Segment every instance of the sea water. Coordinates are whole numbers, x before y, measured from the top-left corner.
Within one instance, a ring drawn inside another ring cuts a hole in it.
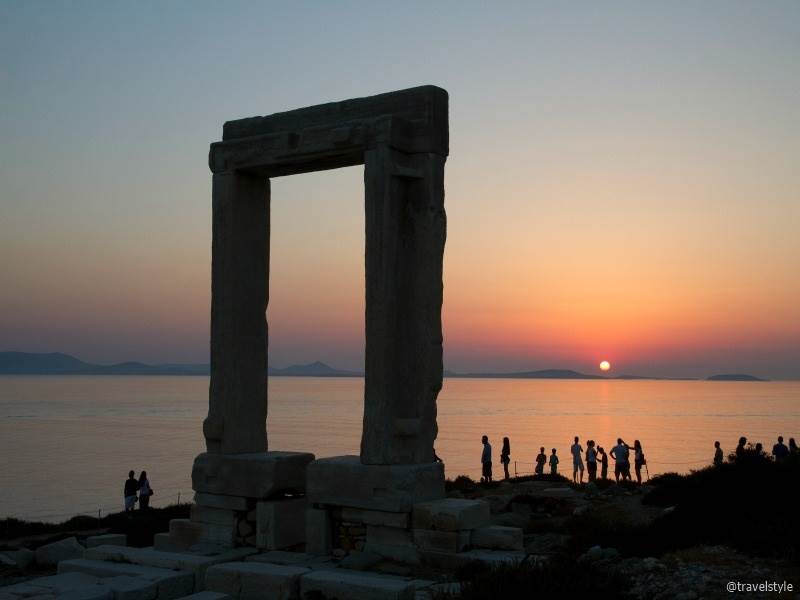
[[[435,446],[450,479],[462,473],[476,478],[480,475],[481,435],[489,436],[493,451],[495,477],[503,472],[498,459],[504,435],[511,439],[511,472],[530,473],[538,447],[557,448],[562,473],[570,470],[569,447],[575,435],[610,449],[619,436],[631,445],[634,439],[642,440],[650,476],[669,471],[684,472],[710,464],[717,439],[727,453],[733,450],[740,434],[770,450],[778,435],[800,439],[800,382],[752,382],[575,380],[446,379],[438,401],[438,436]],[[208,409],[208,377],[135,376],[0,376],[0,516],[57,521],[81,513],[96,515],[121,510],[123,486],[128,470],[146,470],[155,493],[152,506],[191,500],[191,469],[194,456],[205,449],[201,426]],[[363,408],[363,378],[303,378],[275,377],[269,383],[268,435],[270,449],[312,452],[319,457],[359,453]]]

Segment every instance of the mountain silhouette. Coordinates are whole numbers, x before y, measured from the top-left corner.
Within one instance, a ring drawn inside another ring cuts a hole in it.
[[[168,364],[154,365],[138,362],[125,362],[108,365],[101,365],[89,363],[64,353],[44,353],[0,352],[0,374],[29,375],[209,375],[210,369],[208,364]],[[336,369],[318,361],[305,365],[295,365],[284,368],[268,368],[268,374],[272,376],[339,377],[360,377],[363,373]]]
[[[713,375],[707,378],[708,381],[746,381],[763,382],[768,380],[761,378],[748,374],[716,374],[718,375]]]
[[[548,369],[544,370],[500,373],[466,373],[462,374],[450,371],[447,372],[447,376],[457,378],[501,378],[524,379],[606,379],[606,377],[599,375],[584,374],[573,370],[563,369]]]

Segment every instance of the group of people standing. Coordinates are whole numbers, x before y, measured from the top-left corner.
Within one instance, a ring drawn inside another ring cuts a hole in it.
[[[783,436],[779,435],[772,449],[772,457],[775,462],[780,463],[784,462],[792,456],[800,456],[800,450],[794,438],[789,438],[788,445],[784,444],[784,440]],[[760,442],[748,447],[748,441],[746,437],[742,436],[739,440],[738,444],[735,450],[735,457],[737,460],[743,457],[750,451],[754,452],[756,456],[760,456],[767,457]],[[714,441],[715,451],[713,463],[720,466],[724,461],[724,454],[719,441]]]
[[[588,471],[588,481],[593,483],[598,477],[598,465],[600,469],[600,479],[608,479],[609,455],[615,460],[614,476],[616,480],[631,480],[630,458],[631,447],[620,438],[608,454],[593,439],[586,442],[586,450],[581,446],[579,437],[575,435],[574,442],[570,447],[573,467],[572,475],[574,483],[583,483],[584,471]],[[549,465],[550,473],[554,475],[558,474],[559,459],[556,448],[552,448],[549,458],[545,451],[545,447],[541,447],[535,461],[535,474],[544,475],[545,465]],[[492,448],[485,434],[482,438],[483,449],[481,458],[482,470],[481,482],[492,482]],[[633,447],[635,475],[638,483],[642,482],[641,468],[647,464],[640,440],[635,440]],[[504,436],[500,459],[503,466],[505,480],[510,478],[509,468],[511,451],[509,438]],[[584,455],[586,463],[584,467]]]
[[[154,493],[148,480],[146,471],[142,471],[137,481],[135,476],[135,472],[131,470],[124,485],[124,502],[125,512],[129,513],[134,510],[136,502],[138,501],[140,510],[148,510],[150,498]]]

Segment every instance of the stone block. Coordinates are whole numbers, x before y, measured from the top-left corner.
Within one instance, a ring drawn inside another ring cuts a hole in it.
[[[195,504],[190,507],[191,522],[202,523],[232,527],[236,524],[236,513],[232,510],[228,509],[214,508]]]
[[[497,566],[511,564],[517,564],[521,562],[525,559],[526,555],[525,551],[507,551],[478,549],[474,549],[467,552],[461,553],[458,555],[462,560],[464,565],[473,562],[480,562],[490,566]]]
[[[34,562],[35,558],[35,552],[32,551],[25,548],[21,548],[17,550],[2,551],[0,554],[6,557],[10,560],[14,562],[17,568],[24,569]]]
[[[307,465],[314,460],[314,455],[309,453],[269,451],[264,453],[242,454],[218,454],[204,453],[197,456],[194,462],[192,473],[192,485],[195,492],[207,494],[235,496],[263,499],[282,493],[303,491],[305,487]]]
[[[160,551],[153,548],[132,548],[112,546],[102,546],[86,550],[86,558],[96,560],[124,563],[192,573],[195,577],[195,585],[201,585],[206,571],[210,566],[220,563],[231,561],[241,561],[247,556],[256,552],[254,548],[239,548],[227,550],[220,554],[210,556],[206,556],[190,553]]]
[[[23,584],[2,588],[4,592],[15,593],[22,595],[30,595],[24,587],[26,585],[48,590],[51,593],[57,594],[76,589],[95,585],[101,580],[94,576],[83,573],[74,572],[72,573],[65,573],[49,576],[36,578],[28,581]]]
[[[52,594],[52,591],[48,588],[44,586],[40,586],[36,585],[37,578],[29,581],[0,588],[0,592],[7,594],[12,595],[15,600],[19,598],[36,596],[46,594]]]
[[[358,456],[341,456],[315,460],[308,466],[306,496],[309,503],[398,513],[411,512],[414,503],[444,498],[444,469],[441,463],[394,465],[366,465],[361,463]]]
[[[158,590],[156,582],[140,577],[125,575],[118,576],[104,579],[103,581],[112,591],[114,595],[114,600],[154,600],[157,596]]]
[[[302,598],[311,597],[315,594],[324,598],[335,598],[351,600],[413,600],[415,595],[415,589],[411,582],[399,577],[338,569],[329,571],[314,571],[303,576],[299,582]]]
[[[363,551],[365,552],[377,554],[387,559],[412,565],[420,564],[421,556],[417,547],[413,545],[401,545],[381,544],[368,542],[364,544]]]
[[[397,528],[369,525],[367,527],[366,542],[371,543],[401,546],[413,546],[412,531]]]
[[[36,563],[41,566],[52,566],[57,565],[60,561],[83,557],[84,549],[74,536],[63,540],[42,546],[36,549],[35,553],[36,557]]]
[[[125,534],[103,534],[105,535],[90,536],[86,538],[85,543],[86,547],[90,548],[103,545],[127,546],[127,539]]]
[[[331,553],[332,545],[332,527],[330,517],[326,509],[306,508],[306,525],[305,529],[306,537],[306,552],[313,555],[322,556],[326,556]]]
[[[243,497],[203,493],[198,491],[194,496],[195,504],[206,507],[239,511],[244,511],[250,508],[248,499]]]
[[[235,543],[237,529],[233,526],[218,525],[206,523],[196,523],[202,526],[201,542],[208,542],[222,546],[232,547]]]
[[[178,552],[187,548],[180,548],[173,543],[170,538],[170,534],[166,532],[154,534],[154,542],[153,546],[156,550],[170,552]]]
[[[369,569],[382,561],[383,557],[380,555],[368,552],[362,552],[356,551],[351,553],[340,561],[339,566],[344,569],[363,571],[369,570]]]
[[[415,529],[413,532],[413,538],[414,542],[421,552],[429,551],[449,553],[461,552],[469,546],[470,542],[470,530],[455,531]]]
[[[204,531],[203,524],[199,523],[194,523],[187,519],[172,519],[169,524],[169,541],[172,546],[180,550],[185,550],[202,541]]]
[[[455,498],[447,498],[439,500],[415,504],[412,516],[413,528],[418,529],[428,529],[454,531],[472,529],[489,525],[491,521],[489,505],[481,500],[474,500]]]
[[[236,529],[234,525],[227,526],[193,521],[186,519],[171,519],[170,524],[169,540],[173,547],[183,551],[202,543],[209,543],[228,548],[234,545],[236,534]]]
[[[282,565],[299,566],[314,570],[319,569],[329,569],[338,567],[338,563],[334,562],[330,556],[317,556],[306,553],[274,550],[249,556],[245,560],[248,562],[258,562]]]
[[[126,563],[120,563],[87,559],[73,559],[60,562],[58,566],[58,573],[70,573],[75,572],[88,574],[103,578],[107,578],[125,575],[144,578],[155,583],[157,587],[157,597],[161,600],[169,600],[177,598],[193,593],[195,577],[193,573],[186,571],[176,571],[155,567]]]
[[[231,562],[213,566],[207,570],[205,581],[206,590],[228,594],[242,600],[260,600],[266,598],[277,600],[291,600],[298,597],[300,576],[311,572],[304,567],[279,565],[251,562]]]
[[[471,543],[475,548],[506,550],[522,550],[524,538],[523,530],[516,527],[509,527],[493,525],[472,530]]]
[[[112,590],[104,584],[96,584],[74,589],[55,595],[58,600],[114,600],[114,594]],[[45,597],[36,597],[29,600],[45,600]]]
[[[368,525],[375,525],[407,529],[410,524],[410,512],[391,512],[344,507],[341,510],[341,521],[361,523]]]
[[[304,498],[257,502],[256,507],[256,545],[260,548],[271,549],[280,549],[290,547],[305,542],[306,502]]]

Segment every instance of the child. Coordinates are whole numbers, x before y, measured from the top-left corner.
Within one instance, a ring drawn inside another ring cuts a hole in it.
[[[588,474],[588,481],[592,482],[596,480],[597,470],[597,451],[595,447],[595,442],[592,440],[587,441],[586,459],[586,463]]]
[[[559,462],[559,459],[556,454],[556,448],[552,448],[552,452],[549,461],[552,476],[557,474],[557,466]]]
[[[719,441],[715,441],[714,445],[715,447],[715,451],[713,463],[717,466],[722,465],[724,456],[723,451],[721,448]]]
[[[608,457],[603,447],[598,447],[598,453],[601,458],[601,479],[606,480],[608,471]]]
[[[539,455],[537,455],[536,460],[536,464],[535,471],[537,475],[542,475],[543,473],[544,466],[547,460],[545,453],[545,448],[541,446]]]

